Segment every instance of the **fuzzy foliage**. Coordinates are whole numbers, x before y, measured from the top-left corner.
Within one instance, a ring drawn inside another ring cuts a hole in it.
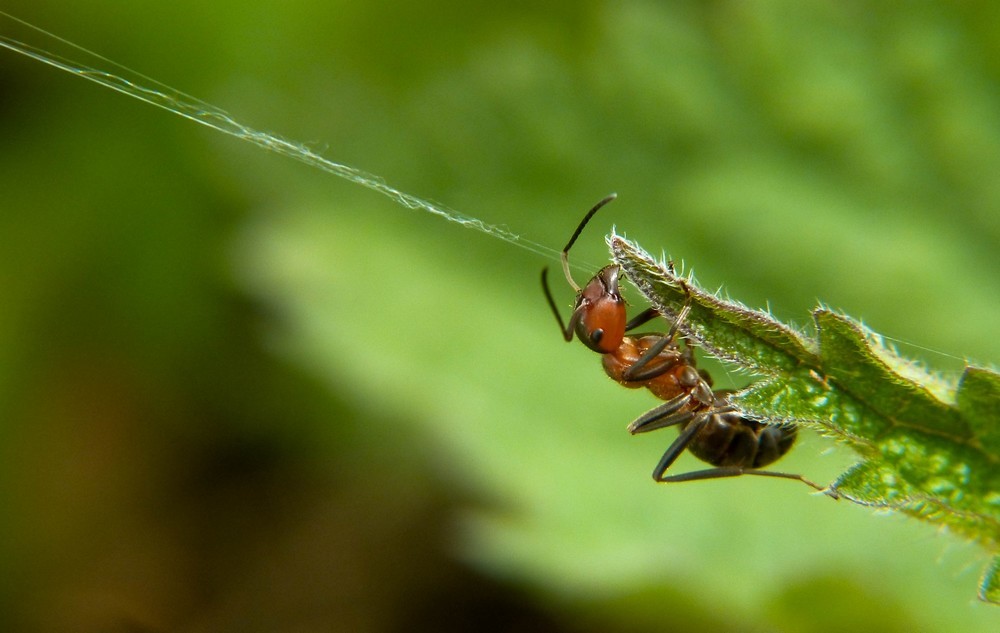
[[[855,503],[894,510],[940,526],[980,543],[994,558],[982,580],[980,598],[1000,605],[1000,386],[1000,374],[987,368],[967,366],[957,385],[950,384],[886,346],[881,337],[850,317],[819,306],[812,313],[816,334],[802,332],[774,319],[771,315],[709,293],[624,238],[613,236],[610,241],[613,258],[653,306],[669,318],[676,315],[687,301],[691,311],[680,329],[708,353],[755,375],[758,379],[731,399],[747,415],[770,423],[790,423],[811,428],[849,445],[861,459],[833,482],[829,489]]]

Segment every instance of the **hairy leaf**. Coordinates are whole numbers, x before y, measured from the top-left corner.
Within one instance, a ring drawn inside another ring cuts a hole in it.
[[[759,379],[731,399],[747,415],[769,422],[791,423],[814,428],[851,446],[861,457],[860,461],[832,482],[830,490],[856,503],[891,509],[944,527],[978,542],[995,555],[979,589],[981,599],[1000,604],[1000,396],[1000,374],[985,368],[967,366],[957,387],[897,354],[876,334],[849,317],[821,307],[813,311],[815,334],[804,333],[780,322],[767,313],[719,297],[698,287],[692,279],[680,276],[671,265],[657,262],[638,246],[616,235],[610,241],[613,257],[652,305],[667,317],[676,316],[686,302],[691,309],[680,329],[710,354],[757,375]]]

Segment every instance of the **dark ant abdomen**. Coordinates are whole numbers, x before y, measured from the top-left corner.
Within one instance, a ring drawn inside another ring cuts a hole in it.
[[[768,425],[730,411],[712,414],[688,446],[688,450],[701,460],[718,467],[731,467],[749,469],[761,468],[775,462],[789,451],[796,439],[796,428],[788,425]]]

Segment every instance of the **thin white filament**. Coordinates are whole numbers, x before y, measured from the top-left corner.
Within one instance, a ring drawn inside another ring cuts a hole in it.
[[[172,88],[13,16],[1,11],[0,15],[44,36],[117,68],[144,81],[145,85],[118,75],[70,60],[4,35],[0,35],[0,47],[10,50],[139,100],[166,110],[200,124],[309,165],[384,195],[405,208],[424,211],[447,220],[507,242],[547,258],[558,257],[558,251],[526,239],[506,229],[463,214],[391,187],[382,178],[355,168],[329,160],[301,144],[290,141],[273,134],[256,130],[235,120],[224,110]],[[155,89],[146,85],[155,85]]]

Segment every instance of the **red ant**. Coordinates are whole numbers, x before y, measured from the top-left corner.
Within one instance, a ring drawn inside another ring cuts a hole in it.
[[[769,425],[743,416],[728,402],[729,390],[712,391],[710,375],[703,370],[698,370],[690,341],[685,337],[683,350],[677,342],[679,328],[690,311],[690,292],[686,302],[666,334],[656,333],[629,335],[625,334],[660,315],[653,307],[648,308],[630,320],[626,320],[626,304],[619,291],[620,268],[615,264],[605,266],[582,288],[576,284],[570,272],[568,252],[594,214],[617,196],[613,194],[598,202],[585,216],[560,254],[566,280],[576,291],[575,305],[568,322],[564,323],[547,282],[547,268],[543,269],[541,279],[546,298],[566,341],[571,341],[574,334],[590,349],[601,354],[604,369],[608,376],[627,388],[647,388],[665,402],[634,420],[628,427],[629,433],[636,434],[676,425],[680,427],[681,433],[668,448],[651,474],[656,482],[677,482],[737,476],[747,474],[798,480],[817,490],[833,493],[799,475],[758,469],[774,462],[787,453],[796,439],[796,428],[788,424]],[[667,476],[668,469],[685,449],[714,468]]]

